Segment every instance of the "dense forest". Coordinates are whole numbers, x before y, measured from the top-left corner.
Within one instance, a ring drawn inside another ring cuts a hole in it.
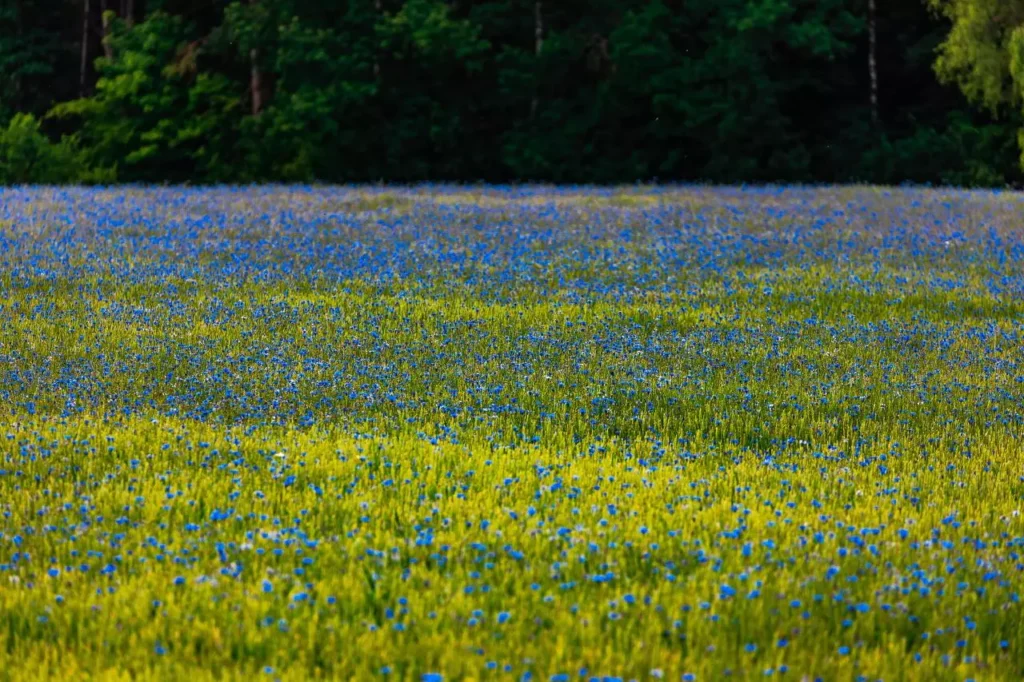
[[[54,182],[459,181],[631,182],[636,181],[941,183],[963,185],[1017,185],[1023,178],[1018,147],[1024,74],[1024,0],[158,0],[0,0],[0,182]]]

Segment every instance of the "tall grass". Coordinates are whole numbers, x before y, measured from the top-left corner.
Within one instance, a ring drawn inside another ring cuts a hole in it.
[[[1013,194],[861,188],[639,189],[292,188],[0,190],[0,679],[431,679],[753,679],[1016,680],[1024,677],[1022,450],[1024,382],[1024,197]]]

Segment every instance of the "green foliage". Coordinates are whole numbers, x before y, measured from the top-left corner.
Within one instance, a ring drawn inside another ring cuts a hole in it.
[[[946,125],[940,128],[918,127],[911,136],[891,140],[886,137],[879,146],[865,153],[862,172],[866,178],[869,168],[880,174],[883,181],[895,183],[913,173],[935,184],[950,186],[990,186],[1002,184],[1006,178],[1014,176],[1018,160],[1013,125],[994,123],[981,124],[960,113],[950,117]]]
[[[940,48],[935,70],[945,82],[955,83],[970,100],[983,104],[994,114],[1009,112],[1019,114],[1024,108],[1024,3],[1019,0],[930,0],[932,7],[947,17],[953,26]],[[1024,168],[1024,128],[1019,128],[1018,145],[1021,151],[1020,164]]]
[[[116,169],[118,180],[132,182],[528,180],[570,182],[618,182],[645,179],[713,181],[906,181],[1004,184],[1021,179],[1020,164],[1003,164],[1024,94],[1024,0],[898,0],[877,4],[877,61],[881,117],[876,125],[869,103],[867,5],[863,0],[518,0],[327,0],[322,3],[274,0],[136,2],[134,16],[120,16],[127,4],[112,2],[105,21],[95,1],[84,18],[84,0],[61,0],[56,10],[38,0],[0,0],[0,124],[17,112],[50,115],[47,129],[54,137],[75,134],[89,167]],[[988,108],[988,113],[974,113],[967,99]],[[926,151],[941,149],[942,167]],[[82,46],[83,19],[89,28]]]
[[[943,80],[956,83],[968,98],[982,103],[993,111],[1020,101],[1024,82],[1021,58],[1024,35],[1024,3],[1019,0],[929,0],[932,7],[946,16],[951,22],[950,32],[941,46],[936,63],[936,71]]]
[[[47,57],[54,50],[53,37],[41,29],[26,27],[26,19],[17,3],[11,0],[0,0],[0,87],[0,122],[6,122],[18,111],[34,111],[38,99],[30,86],[32,81],[52,74],[53,68]]]
[[[50,115],[56,117],[78,117],[81,136],[93,163],[100,166],[117,166],[126,179],[154,182],[164,180],[178,181],[226,179],[231,172],[226,155],[240,102],[230,80],[222,74],[198,72],[198,63],[202,49],[202,41],[189,40],[189,28],[181,18],[158,12],[129,30],[120,22],[113,22],[114,31],[110,39],[115,57],[97,59],[99,75],[94,96],[60,104],[53,108]]]
[[[359,138],[372,123],[363,113],[376,91],[372,68],[373,40],[373,18],[369,13],[350,12],[331,26],[330,17],[308,17],[305,21],[294,15],[275,23],[260,50],[262,66],[274,75],[275,83],[273,97],[259,117],[248,117],[242,122],[243,138],[254,142],[247,147],[249,164],[262,179],[301,181],[332,177],[345,161],[336,155],[338,147],[359,147]],[[256,32],[250,7],[236,3],[227,9],[225,26],[228,34],[242,36],[247,32]],[[235,54],[241,63],[249,59],[249,50]],[[238,45],[248,45],[243,39]]]
[[[84,180],[83,168],[77,151],[72,141],[66,139],[53,144],[43,133],[37,120],[31,114],[19,113],[14,115],[5,129],[0,129],[0,184],[49,184]]]

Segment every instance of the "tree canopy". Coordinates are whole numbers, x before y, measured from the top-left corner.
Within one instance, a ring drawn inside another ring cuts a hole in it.
[[[127,182],[384,181],[477,181],[626,182],[644,180],[739,182],[921,182],[975,185],[1018,183],[1022,175],[1015,142],[1024,107],[1024,0],[831,0],[254,0],[0,0],[0,132],[0,180],[7,182],[122,181]]]

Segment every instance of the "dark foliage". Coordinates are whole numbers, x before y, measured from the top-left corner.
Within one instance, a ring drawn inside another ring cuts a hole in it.
[[[970,106],[954,85],[940,85],[933,71],[937,49],[951,25],[919,0],[879,1],[875,21],[876,107],[871,98],[868,0],[321,0],[0,0],[0,133],[0,180],[15,181],[234,182],[267,181],[536,181],[605,183],[655,180],[734,182],[915,182],[975,185],[1016,184],[1021,175],[1016,144],[1017,117],[995,118]]]

